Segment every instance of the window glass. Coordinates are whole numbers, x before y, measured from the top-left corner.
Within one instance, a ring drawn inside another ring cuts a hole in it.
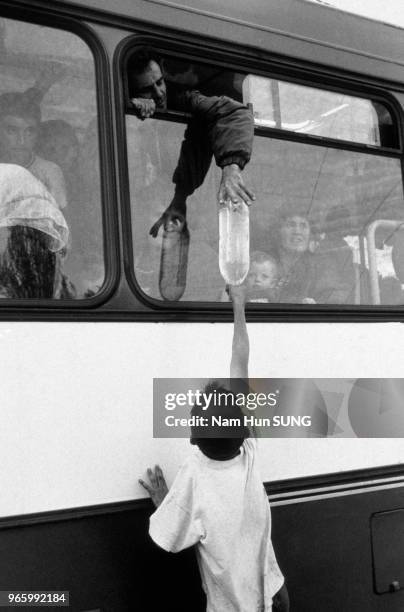
[[[397,126],[389,109],[381,102],[340,93],[250,74],[239,73],[222,68],[166,56],[161,59],[164,76],[170,89],[197,89],[206,95],[226,95],[236,100],[251,104],[253,109],[255,125],[262,127],[275,128],[299,133],[353,142],[367,145],[397,149],[399,145]],[[133,93],[132,64],[129,58],[128,67],[128,86],[131,97]],[[175,111],[175,96],[168,96],[168,107]]]
[[[0,19],[0,43],[2,51],[0,90],[0,181],[1,193],[0,216],[0,296],[7,298],[79,298],[90,297],[98,292],[104,280],[101,200],[94,61],[88,46],[77,36],[68,32],[9,19]]]
[[[403,286],[404,276],[404,232],[400,224],[404,221],[403,187],[400,160],[390,157],[255,135],[253,157],[243,172],[245,183],[253,187],[258,199],[250,208],[250,271],[247,279],[250,303],[270,304],[391,305],[404,304]],[[182,274],[185,289],[179,298],[162,290],[163,242],[167,236],[162,227],[155,239],[148,232],[174,197],[173,177],[178,161],[186,124],[157,118],[140,121],[132,112],[126,116],[135,277],[142,291],[156,300],[179,299],[183,302],[209,302],[228,301],[228,295],[218,267],[218,212],[217,199],[221,170],[212,164],[203,183],[187,200],[187,218],[190,241],[181,247],[188,251],[186,283]],[[184,74],[198,74],[197,67],[188,65]],[[204,93],[202,85],[214,82],[199,80],[198,87]],[[234,77],[232,84],[241,82]],[[193,77],[189,87],[197,81]]]
[[[349,141],[368,145],[398,148],[398,136],[389,110],[381,103],[340,93],[327,91],[252,75],[248,75],[243,82],[243,99],[253,105],[255,125],[286,130],[293,132]]]

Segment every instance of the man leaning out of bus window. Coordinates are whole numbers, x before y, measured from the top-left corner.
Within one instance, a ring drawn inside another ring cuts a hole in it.
[[[190,413],[196,417],[202,416],[213,424],[212,416],[232,419],[233,425],[226,428],[226,437],[223,437],[223,428],[219,426],[196,426],[191,428],[191,443],[199,448],[186,460],[180,469],[169,492],[162,471],[158,466],[147,473],[151,483],[140,482],[149,493],[157,509],[150,519],[150,534],[155,543],[168,552],[178,552],[195,544],[204,589],[207,595],[207,612],[287,612],[289,608],[288,594],[275,555],[271,539],[271,510],[258,468],[257,441],[250,437],[249,429],[245,426],[242,411],[236,403],[227,399],[246,391],[245,381],[248,377],[249,342],[244,314],[246,287],[231,287],[234,313],[234,329],[231,365],[231,392],[215,383],[208,385],[204,392],[216,393],[216,397],[226,396],[226,400],[210,402],[208,407],[195,404]]]
[[[214,96],[208,97],[195,90],[174,91],[171,83],[167,83],[164,76],[161,59],[157,53],[150,47],[139,48],[131,57],[129,71],[129,89],[132,96],[131,103],[137,116],[142,120],[153,116],[156,111],[164,111],[168,108],[189,113],[193,116],[188,125],[181,148],[180,157],[172,179],[175,184],[175,194],[168,208],[150,230],[150,234],[155,237],[159,230],[160,226],[173,219],[184,222],[186,215],[186,199],[203,183],[213,154],[218,166],[222,168],[222,175],[218,195],[220,203],[231,201],[235,207],[244,201],[248,206],[256,198],[251,189],[245,185],[241,172],[250,159],[254,132],[254,124],[252,112],[248,107],[226,96]]]

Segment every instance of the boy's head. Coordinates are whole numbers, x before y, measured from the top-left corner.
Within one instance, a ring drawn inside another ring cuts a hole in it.
[[[5,93],[0,96],[0,143],[3,161],[20,165],[26,166],[31,162],[36,144],[38,133],[38,127],[41,119],[41,115],[39,106],[23,93]]]
[[[250,269],[247,281],[250,289],[264,291],[268,289],[272,289],[276,287],[279,279],[279,266],[275,257],[267,253],[261,251],[257,251],[251,254],[251,258]]]
[[[196,444],[203,454],[212,459],[225,460],[234,457],[238,452],[245,438],[250,436],[249,428],[244,425],[244,416],[240,407],[236,403],[236,398],[233,393],[216,382],[212,382],[206,386],[203,393],[208,399],[208,406],[205,410],[206,404],[194,404],[190,415],[208,419],[209,426],[191,427],[191,444]],[[222,426],[214,422],[211,418],[222,419]],[[224,426],[224,418],[229,425]]]

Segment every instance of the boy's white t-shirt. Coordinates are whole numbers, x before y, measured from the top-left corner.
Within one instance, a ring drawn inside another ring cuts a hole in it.
[[[196,548],[203,586],[207,596],[207,612],[266,612],[272,609],[272,597],[283,585],[283,577],[276,560],[271,540],[271,515],[270,508],[257,465],[256,440],[246,439],[238,456],[226,461],[211,460],[199,451],[189,457],[179,471],[171,488],[163,502],[150,518],[150,535],[159,546],[170,552],[177,552],[196,544]]]

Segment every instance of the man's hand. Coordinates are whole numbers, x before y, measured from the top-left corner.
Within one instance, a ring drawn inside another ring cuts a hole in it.
[[[136,115],[142,120],[149,118],[153,116],[156,110],[156,105],[153,99],[141,98],[131,98],[131,102],[136,111]]]
[[[243,202],[249,206],[255,199],[255,194],[250,189],[245,186],[239,166],[236,164],[229,164],[231,165],[224,166],[222,170],[222,176],[218,195],[219,203],[223,204],[229,200],[234,204],[239,204]]]
[[[163,226],[166,231],[175,231],[179,232],[183,231],[185,224],[185,220],[184,215],[180,212],[174,209],[169,207],[152,226],[149,232],[150,235],[155,238],[157,237],[160,227]]]
[[[147,472],[150,484],[146,483],[141,479],[139,479],[139,483],[143,486],[150,495],[150,496],[156,508],[162,503],[168,492],[168,488],[162,471],[160,467],[156,464],[154,471],[148,467]]]
[[[162,225],[166,230],[177,231],[182,231],[185,225],[186,211],[186,199],[183,197],[176,194],[170,204],[157,221],[154,223],[149,232],[152,237],[156,238],[160,228]]]

